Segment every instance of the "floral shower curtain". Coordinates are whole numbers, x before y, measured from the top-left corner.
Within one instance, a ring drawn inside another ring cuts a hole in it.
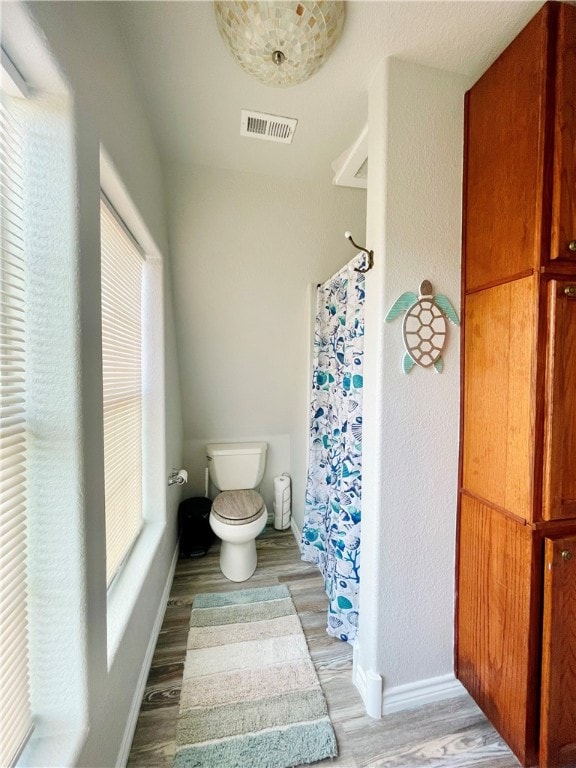
[[[310,448],[306,494],[306,504],[301,547],[303,560],[315,563],[322,573],[329,602],[327,633],[346,641],[353,641],[357,635],[360,574],[360,529],[361,507],[363,355],[365,275],[354,270],[359,266],[364,267],[364,257],[358,256],[318,289],[313,362]]]

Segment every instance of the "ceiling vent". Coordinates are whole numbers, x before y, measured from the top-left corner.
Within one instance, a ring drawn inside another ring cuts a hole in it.
[[[270,141],[291,144],[297,124],[297,119],[290,118],[246,110],[242,110],[241,115],[241,136],[246,136]]]

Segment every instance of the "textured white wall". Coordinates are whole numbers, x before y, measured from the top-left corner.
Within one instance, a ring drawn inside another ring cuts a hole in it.
[[[422,279],[430,279],[436,292],[447,294],[459,312],[463,109],[463,95],[469,80],[454,74],[391,59],[384,62],[374,78],[370,92],[370,154],[367,227],[369,243],[375,250],[376,265],[367,282],[366,383],[365,399],[363,533],[360,665],[383,676],[386,689],[450,674],[453,668],[453,603],[459,407],[459,330],[450,326],[443,374],[417,367],[407,376],[401,370],[403,351],[400,317],[393,324],[384,323],[385,313],[403,291],[417,291]]]
[[[100,142],[105,147],[139,213],[137,217],[164,256],[168,258],[162,181],[159,159],[123,53],[122,41],[106,3],[40,3],[11,5],[3,22],[10,23],[11,52],[32,84],[45,80],[38,66],[45,49],[50,50],[71,92],[60,116],[62,141],[49,170],[61,186],[54,200],[42,199],[41,205],[58,212],[37,245],[39,274],[33,278],[49,287],[50,303],[37,309],[36,323],[53,355],[41,354],[43,391],[38,414],[45,442],[39,448],[47,457],[30,489],[44,515],[32,528],[45,535],[32,568],[33,608],[41,618],[33,632],[33,647],[40,630],[42,643],[39,653],[34,650],[32,695],[38,724],[23,764],[40,765],[115,766],[126,748],[127,728],[156,616],[164,606],[162,597],[176,545],[176,513],[181,489],[167,489],[166,479],[171,466],[181,466],[182,434],[168,260],[152,300],[164,312],[166,355],[157,359],[151,388],[154,401],[153,469],[147,496],[154,497],[153,522],[137,542],[154,568],[131,568],[123,582],[124,611],[113,610],[115,585],[107,594],[105,583],[102,444],[99,261]],[[161,263],[156,259],[152,269],[158,272]],[[42,30],[38,36],[30,20]]]
[[[272,476],[286,470],[293,475],[293,510],[296,523],[301,526],[306,461],[309,336],[309,284],[322,282],[356,254],[343,235],[348,229],[364,240],[366,191],[334,187],[327,184],[203,168],[172,165],[168,175],[175,306],[185,435],[185,463],[191,477],[189,496],[203,492],[204,444],[212,440],[268,440],[271,451],[262,490],[266,501],[272,501]]]
[[[62,317],[75,317],[75,295],[60,275],[73,275],[76,267],[76,255],[70,225],[74,202],[70,185],[73,142],[68,98],[59,95],[15,102],[14,106],[23,142],[24,165],[30,184],[25,187],[25,229],[27,261],[27,373],[32,395],[27,398],[27,507],[29,511],[27,534],[29,551],[34,553],[27,568],[31,703],[46,732],[76,731],[76,736],[66,744],[66,753],[74,752],[87,719],[87,695],[84,658],[79,651],[83,644],[84,626],[81,617],[84,596],[78,575],[82,570],[84,528],[79,501],[82,494],[82,481],[78,466],[81,438],[80,402],[76,384],[77,336],[75,323],[62,323]]]

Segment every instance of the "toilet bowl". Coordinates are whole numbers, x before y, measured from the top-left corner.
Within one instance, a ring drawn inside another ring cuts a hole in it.
[[[215,534],[221,539],[220,566],[222,573],[231,581],[240,582],[249,579],[256,570],[257,558],[255,539],[264,530],[267,520],[267,509],[260,495],[254,490],[224,491],[214,499],[209,519],[210,525]]]
[[[212,530],[221,539],[220,566],[223,575],[231,581],[240,582],[247,580],[252,576],[257,566],[256,537],[264,530],[268,515],[266,506],[260,494],[255,490],[263,477],[267,443],[223,443],[221,444],[207,444],[206,449],[210,478],[215,486],[220,492],[213,500],[209,521]]]

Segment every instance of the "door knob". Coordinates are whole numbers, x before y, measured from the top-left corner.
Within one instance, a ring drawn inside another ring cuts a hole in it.
[[[568,250],[575,252],[576,250],[576,240],[573,240],[568,243]]]
[[[564,292],[566,296],[571,297],[572,297],[576,296],[576,286],[572,285],[571,285],[564,288]]]
[[[567,561],[571,560],[573,556],[570,550],[562,550],[560,554],[562,558],[566,561]]]

